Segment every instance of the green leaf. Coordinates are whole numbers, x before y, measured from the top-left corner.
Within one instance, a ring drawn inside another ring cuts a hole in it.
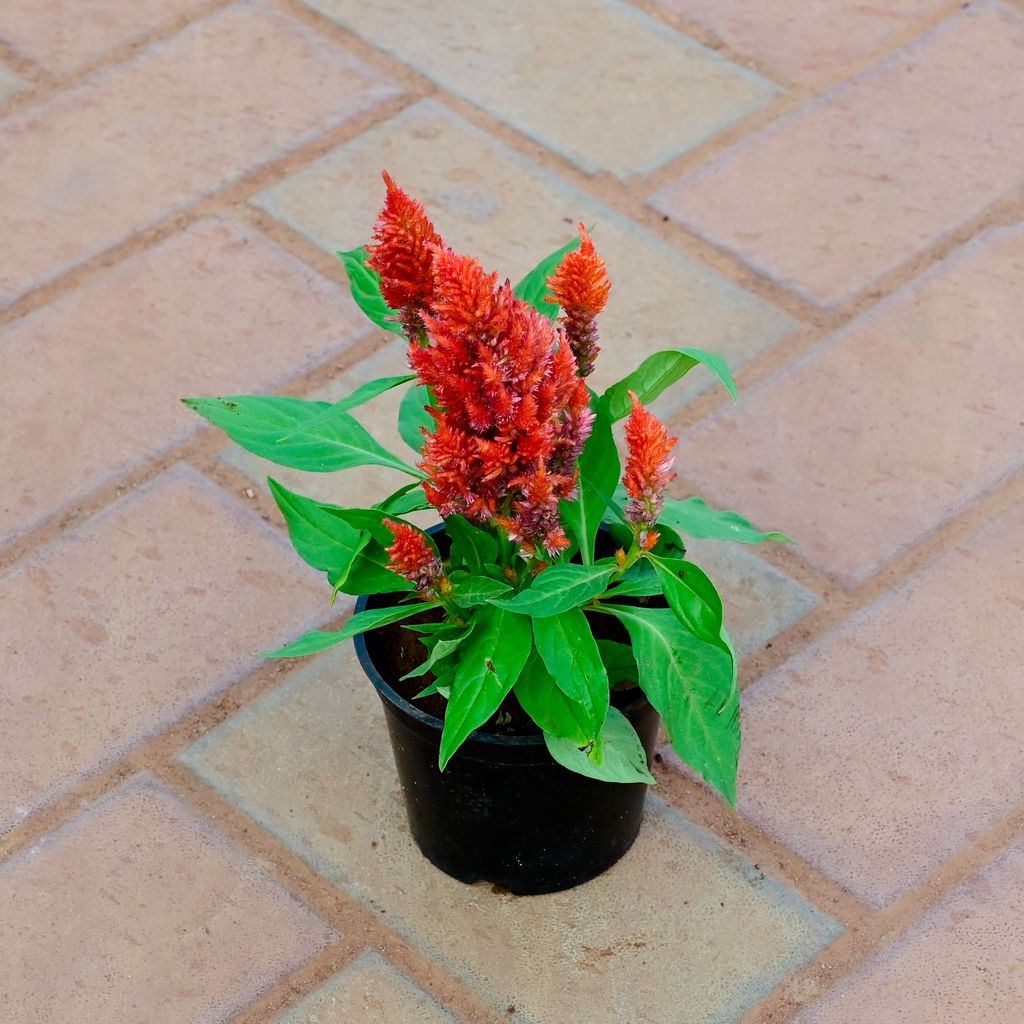
[[[657,784],[649,770],[646,752],[640,739],[631,723],[616,707],[610,707],[600,737],[602,759],[599,765],[571,740],[554,736],[545,731],[545,742],[552,757],[566,768],[588,777],[610,782]]]
[[[699,567],[683,559],[665,559],[649,556],[662,584],[662,592],[681,623],[695,636],[717,646],[722,646],[723,607],[721,599],[713,583]]]
[[[328,511],[314,500],[292,492],[272,478],[268,478],[268,486],[285,519],[293,546],[301,557],[314,568],[336,574],[350,566],[363,545],[363,539],[359,529]]]
[[[346,411],[326,403],[276,396],[234,396],[225,398],[205,398],[183,399],[185,404],[225,431],[238,444],[257,455],[277,464],[312,472],[327,472],[371,464],[383,465],[423,480],[426,475],[386,450]]]
[[[612,421],[616,422],[629,414],[632,407],[629,391],[635,392],[642,403],[649,404],[696,366],[703,365],[721,381],[735,401],[738,397],[735,384],[728,366],[720,356],[700,349],[686,348],[659,351],[645,359],[638,369],[608,389],[602,397],[607,401]]]
[[[357,305],[373,323],[384,329],[403,336],[404,332],[398,320],[398,312],[388,306],[381,293],[379,274],[368,265],[369,253],[364,245],[353,250],[336,252],[343,262],[349,281],[352,296]]]
[[[342,629],[336,632],[310,631],[297,640],[271,652],[262,653],[262,657],[270,659],[305,656],[331,648],[360,633],[404,619],[423,611],[429,606],[422,602],[411,606],[393,607],[367,610],[354,615],[347,621]]]
[[[615,584],[609,592],[608,597],[614,599],[625,597],[647,597],[656,596],[662,593],[662,584],[653,566],[648,560],[644,559],[634,564]]]
[[[594,406],[595,417],[592,430],[578,464],[580,477],[579,493],[575,501],[562,501],[560,507],[562,520],[570,536],[579,546],[582,561],[589,566],[593,561],[595,540],[606,509],[606,494],[612,494],[620,473],[620,463],[606,404],[599,399]]]
[[[554,616],[572,608],[577,608],[604,591],[611,576],[615,570],[614,566],[581,565],[572,563],[562,563],[548,567],[537,576],[530,587],[511,598],[493,600],[492,604],[507,610],[535,617],[545,617]]]
[[[597,643],[600,654],[608,676],[610,686],[614,687],[621,683],[629,683],[635,686],[639,684],[639,676],[636,661],[630,646],[619,642],[603,639],[598,639]]]
[[[580,746],[594,742],[594,735],[592,717],[582,705],[569,699],[551,677],[536,650],[531,650],[530,656],[514,688],[514,692],[524,710],[543,731],[557,737],[567,739]]]
[[[330,405],[319,415],[303,423],[299,429],[306,429],[324,420],[329,420],[336,412],[344,412],[362,405],[368,402],[389,390],[415,379],[415,375],[403,375],[372,380],[356,389],[351,395]],[[285,435],[281,440],[285,439],[290,435]]]
[[[399,407],[398,420],[398,431],[404,442],[417,454],[421,453],[425,440],[424,431],[428,434],[434,433],[437,423],[427,410],[431,403],[429,389],[423,385],[417,385],[409,388],[403,396]]]
[[[375,506],[390,516],[401,516],[413,512],[426,510],[432,507],[425,495],[419,482],[415,482],[404,486],[393,493]]]
[[[671,609],[639,608],[603,604],[601,610],[616,616],[629,632],[638,667],[640,686],[665,723],[672,745],[680,756],[726,797],[731,805],[735,805],[737,768],[740,745],[739,698],[731,658],[727,652],[696,637],[683,626]]]
[[[551,294],[547,281],[555,272],[566,254],[579,248],[582,240],[577,237],[545,258],[524,277],[514,289],[515,296],[532,306],[544,315],[553,320],[557,319],[559,312],[559,305],[545,301]]]
[[[452,597],[456,603],[463,607],[472,607],[487,603],[510,593],[512,588],[507,584],[486,576],[473,575],[457,583],[453,588]]]
[[[439,765],[441,771],[466,738],[490,718],[517,681],[531,649],[530,623],[528,619],[490,606],[483,606],[473,617],[474,628],[461,650],[451,687],[440,744]]]
[[[588,740],[597,739],[609,705],[609,679],[590,626],[583,612],[576,607],[556,615],[533,620],[533,631],[536,648],[548,672],[568,699],[580,705],[587,715]]]
[[[498,543],[494,536],[486,530],[472,524],[462,516],[452,515],[445,519],[446,532],[451,540],[449,559],[453,569],[464,565],[473,575],[482,573],[484,564],[496,562],[498,555]]]
[[[659,522],[692,537],[734,541],[747,544],[755,544],[770,540],[792,543],[792,539],[778,531],[760,532],[747,520],[735,511],[714,509],[698,496],[686,499],[667,499]]]
[[[440,632],[422,642],[429,644],[429,653],[427,658],[423,663],[404,675],[402,679],[417,677],[425,674],[434,669],[437,664],[457,651],[464,642],[476,624],[471,622],[466,628],[448,629],[453,635],[445,640]]]

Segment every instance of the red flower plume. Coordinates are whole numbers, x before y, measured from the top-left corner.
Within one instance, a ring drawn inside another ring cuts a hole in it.
[[[381,276],[381,292],[388,305],[401,312],[402,322],[411,340],[422,333],[420,313],[429,306],[433,293],[432,259],[435,247],[444,244],[420,203],[412,199],[396,184],[387,171],[382,171],[387,188],[386,201],[375,225],[373,242],[369,247],[369,265]]]
[[[599,349],[596,319],[606,305],[610,289],[604,262],[598,255],[582,222],[578,226],[582,242],[579,249],[569,253],[563,258],[555,273],[548,281],[552,295],[546,301],[557,302],[562,308],[561,322],[578,364],[580,375],[586,377],[592,372]]]
[[[671,436],[656,417],[643,407],[635,393],[630,392],[633,408],[625,426],[628,455],[623,482],[630,497],[625,514],[630,522],[641,527],[639,537],[641,544],[649,549],[657,542],[658,534],[650,528],[655,525],[663,507],[665,486],[677,476],[672,470],[673,459],[672,450],[679,439]]]
[[[424,534],[412,525],[385,518],[384,523],[394,535],[394,543],[386,549],[389,559],[388,568],[414,584],[417,591],[423,594],[433,592],[441,580],[443,567],[440,560]]]

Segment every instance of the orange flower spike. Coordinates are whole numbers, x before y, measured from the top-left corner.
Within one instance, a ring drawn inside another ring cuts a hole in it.
[[[581,238],[580,248],[566,255],[548,282],[552,295],[546,301],[557,302],[562,308],[561,322],[578,366],[579,375],[586,378],[592,371],[599,350],[596,317],[604,310],[611,287],[603,261],[599,256],[583,224],[578,225]]]
[[[445,580],[442,563],[425,535],[419,530],[408,524],[385,518],[384,523],[394,536],[394,543],[386,549],[389,559],[388,568],[415,585],[417,591],[424,596],[444,589]]]
[[[387,196],[374,228],[374,241],[369,247],[369,266],[381,276],[381,292],[389,306],[401,312],[402,323],[411,340],[419,340],[422,333],[421,312],[429,307],[433,293],[433,253],[435,248],[444,244],[420,203],[414,200],[398,187],[387,171],[382,171],[387,188]]]
[[[638,537],[642,546],[648,551],[657,541],[657,535],[651,528],[655,525],[663,507],[665,486],[677,476],[672,470],[673,459],[672,450],[679,439],[671,436],[657,418],[643,407],[635,393],[630,392],[633,408],[625,427],[628,455],[623,481],[630,498],[626,508],[626,518],[639,529]]]

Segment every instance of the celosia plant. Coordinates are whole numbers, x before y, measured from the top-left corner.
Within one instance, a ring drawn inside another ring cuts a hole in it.
[[[610,294],[605,266],[582,224],[577,239],[544,260],[516,288],[445,244],[422,209],[385,174],[387,194],[370,246],[342,254],[355,300],[375,324],[408,338],[410,374],[373,380],[337,403],[253,396],[185,400],[190,406],[255,454],[285,466],[322,473],[375,463],[412,479],[370,509],[315,502],[268,481],[300,556],[327,575],[335,595],[394,594],[390,604],[356,613],[339,632],[314,631],[268,656],[291,657],[323,651],[354,635],[434,609],[440,620],[418,624],[426,659],[410,676],[435,676],[419,696],[436,693],[447,699],[440,748],[441,770],[466,738],[516,702],[542,731],[552,756],[570,770],[610,781],[652,781],[643,749],[629,721],[610,701],[611,691],[638,685],[662,717],[678,754],[733,803],[740,738],[736,659],[723,622],[722,601],[706,574],[686,557],[684,536],[755,543],[784,535],[759,532],[738,514],[667,496],[677,441],[645,406],[697,365],[706,366],[736,396],[724,361],[698,349],[659,351],[599,396],[586,385],[599,351],[597,322]],[[360,424],[352,412],[386,391],[405,387],[399,430],[416,455],[412,462],[386,450]],[[432,507],[441,515],[447,540],[443,556],[432,537],[402,517]],[[630,644],[595,636],[594,625],[605,616],[620,623]],[[613,425],[624,418],[627,454],[623,471],[613,435]]]

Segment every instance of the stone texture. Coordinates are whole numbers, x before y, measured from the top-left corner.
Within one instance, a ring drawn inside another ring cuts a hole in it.
[[[258,485],[265,486],[267,477],[271,476],[291,490],[318,500],[351,507],[373,505],[409,482],[409,478],[386,467],[366,466],[335,473],[311,473],[275,465],[233,444],[221,456],[226,462],[247,475]],[[380,349],[347,371],[311,397],[332,402],[340,400],[371,379],[398,375],[408,372],[405,341],[390,334]],[[404,386],[385,393],[371,402],[352,410],[352,414],[388,450],[414,461],[418,458],[404,443],[397,430],[399,405],[408,388]],[[426,527],[439,522],[438,517],[432,510],[403,517]]]
[[[277,533],[188,469],[172,471],[26,560],[0,578],[0,649],[6,682],[0,697],[0,832],[76,782],[256,667],[253,651],[271,649],[327,617],[327,594]]]
[[[961,544],[956,549],[773,672],[745,694],[740,810],[832,877],[875,906],[883,906],[929,876],[966,842],[1024,798],[1024,703],[1020,699],[1020,646],[1024,568],[1024,505],[1019,505]]]
[[[367,950],[278,1020],[277,1024],[382,1024],[387,1021],[396,1024],[456,1024],[456,1018],[406,977],[374,952]]]
[[[655,349],[677,346],[697,346],[719,352],[735,367],[788,332],[793,323],[781,313],[665,244],[648,232],[570,187],[429,100],[381,124],[262,194],[257,203],[329,252],[350,248],[368,239],[384,196],[379,170],[386,167],[408,191],[422,199],[448,243],[517,281],[541,259],[571,238],[579,220],[592,227],[596,245],[607,260],[614,288],[601,324],[603,352],[592,380],[599,389],[621,378]],[[711,384],[711,376],[697,369],[658,406],[661,412]]]
[[[153,779],[143,777],[124,786],[0,868],[0,933],[6,970],[0,976],[0,1002],[5,1020],[22,1024],[139,1023],[182,1024],[225,1021],[327,944],[335,934]]]
[[[796,1020],[795,1024],[1018,1024],[1024,1002],[1024,845],[1019,843],[998,861],[955,891],[899,941],[849,977]]]
[[[705,571],[715,583],[722,596],[725,609],[725,623],[737,655],[741,659],[754,652],[812,610],[818,603],[817,596],[779,570],[756,556],[749,548],[735,543],[706,540],[688,540],[687,557]]]
[[[309,140],[397,90],[370,69],[285,16],[256,4],[243,3],[227,8],[40,105],[0,122],[0,218],[5,226],[5,244],[0,255],[0,301],[8,300],[251,170]]]
[[[770,83],[629,6],[606,0],[519,1],[513,13],[501,0],[447,0],[443,7],[429,0],[379,0],[371,5],[353,0],[305,0],[309,4],[449,89],[562,155],[588,173],[606,169],[622,178],[650,171],[715,134],[764,103],[778,91]]]
[[[725,411],[688,434],[685,473],[700,491],[796,538],[802,555],[848,586],[861,581],[1016,470],[1024,458],[1024,429],[1019,398],[1024,359],[1017,326],[1024,315],[1024,298],[1018,285],[1024,266],[1024,226],[989,232],[867,313],[787,369],[746,394],[738,412]]]
[[[89,281],[86,285],[0,331],[0,378],[18,382],[5,396],[5,429],[0,432],[0,462],[4,467],[5,486],[0,496],[0,541],[64,507],[77,497],[188,437],[204,422],[177,401],[181,396],[269,391],[320,362],[350,340],[367,335],[370,326],[337,284],[331,284],[251,230],[225,217],[202,222]]]
[[[812,85],[835,79],[852,64],[887,45],[944,6],[943,0],[889,0],[884,4],[870,4],[847,0],[746,0],[657,0],[661,6],[684,15],[713,32],[733,49],[760,61],[793,80]]]
[[[4,65],[0,64],[0,102],[24,88],[26,84],[20,77]]]
[[[177,17],[198,11],[203,5],[203,0],[116,0],[47,0],[46,4],[34,0],[5,0],[0,9],[0,37],[21,53],[56,74],[70,74],[96,61],[118,46],[131,42],[149,31],[165,27]]]
[[[353,652],[347,647],[309,664],[281,687],[211,733],[181,756],[190,767],[308,861],[317,871],[384,916],[390,926],[413,941],[500,1009],[516,1003],[518,1020],[562,1024],[580,1019],[670,1021],[686,1006],[687,1019],[728,1023],[838,933],[835,924],[652,796],[647,820],[634,849],[608,874],[568,893],[522,899],[492,892],[488,886],[467,887],[443,875],[422,858],[409,836],[378,697],[359,669]],[[572,978],[572,1001],[566,998],[566,978]]]
[[[997,3],[978,3],[855,78],[777,122],[653,196],[653,206],[810,300],[828,306],[847,299],[1008,192],[1024,178],[1019,156],[1024,147],[1024,76],[1020,75],[1024,16]]]

